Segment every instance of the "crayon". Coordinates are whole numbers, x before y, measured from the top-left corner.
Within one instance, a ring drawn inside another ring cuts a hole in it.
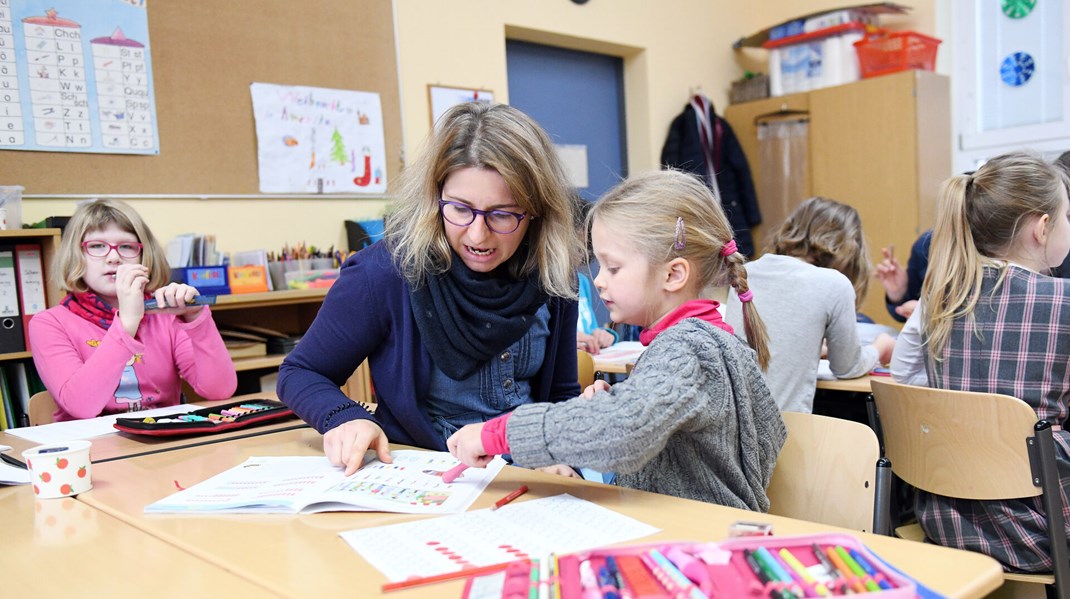
[[[867,575],[873,578],[878,584],[880,588],[886,590],[895,588],[891,583],[887,581],[886,577],[875,569],[861,553],[853,549],[849,549],[850,554]]]
[[[879,591],[880,587],[872,578],[868,577],[866,573],[861,567],[846,551],[842,546],[836,546],[835,551],[851,571],[862,581],[868,591]]]

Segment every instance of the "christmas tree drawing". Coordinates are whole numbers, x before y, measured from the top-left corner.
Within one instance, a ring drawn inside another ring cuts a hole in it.
[[[343,139],[337,127],[336,126],[331,138],[332,142],[331,159],[343,165],[346,164],[347,160],[346,152]]]

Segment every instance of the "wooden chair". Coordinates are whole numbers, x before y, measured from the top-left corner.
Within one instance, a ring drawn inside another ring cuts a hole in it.
[[[594,360],[592,355],[582,350],[577,350],[578,374],[578,381],[582,391],[588,386],[592,385],[595,379],[595,373]]]
[[[781,412],[788,431],[786,442],[779,455],[768,490],[771,505],[769,513],[869,532],[889,534],[887,503],[890,497],[890,473],[881,458],[878,440],[871,428],[857,422],[807,413]]]
[[[1050,575],[1028,575],[1005,573],[1005,580],[1051,585],[1060,599],[1070,598],[1070,567],[1052,430],[1049,423],[1038,420],[1035,411],[1025,402],[1007,395],[941,390],[874,380],[872,384],[884,436],[886,455],[891,461],[892,471],[906,482],[920,489],[943,496],[977,500],[995,500],[1041,496],[1048,521],[1048,532],[1056,571]],[[905,538],[925,538],[917,524],[895,530]]]
[[[57,406],[54,400],[48,391],[41,391],[30,397],[28,405],[28,415],[30,426],[52,423]]]

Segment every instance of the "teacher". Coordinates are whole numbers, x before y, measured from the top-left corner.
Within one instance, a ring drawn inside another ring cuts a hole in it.
[[[389,441],[444,451],[447,438],[464,425],[483,422],[529,402],[554,402],[579,396],[576,354],[576,271],[583,247],[576,227],[578,209],[566,186],[564,173],[548,135],[528,115],[508,106],[469,103],[451,108],[436,124],[422,155],[401,173],[398,195],[386,219],[385,238],[348,259],[309,330],[279,368],[278,395],[299,416],[324,435],[324,452],[333,464],[345,466],[347,475],[359,469],[366,451],[373,448],[383,462],[390,462]],[[344,395],[339,388],[367,358],[378,399],[374,415]]]

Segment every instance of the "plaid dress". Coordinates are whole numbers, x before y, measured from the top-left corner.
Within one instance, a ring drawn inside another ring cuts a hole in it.
[[[993,267],[985,269],[981,296],[973,314],[977,329],[971,329],[966,318],[956,321],[942,353],[943,362],[929,361],[929,386],[946,389],[1005,394],[1019,398],[1033,407],[1040,418],[1062,427],[1067,419],[1070,386],[1070,280],[1046,277],[1013,265],[1007,267],[1005,280],[993,294],[1000,271]],[[916,515],[927,536],[939,544],[984,553],[1001,562],[1008,571],[1029,572],[1051,572],[1052,564],[1040,497],[998,501],[975,501],[945,497],[918,491],[915,502]],[[1063,511],[1069,526],[1068,498],[1070,483],[1070,431],[1055,432],[1057,466],[1061,482]]]

